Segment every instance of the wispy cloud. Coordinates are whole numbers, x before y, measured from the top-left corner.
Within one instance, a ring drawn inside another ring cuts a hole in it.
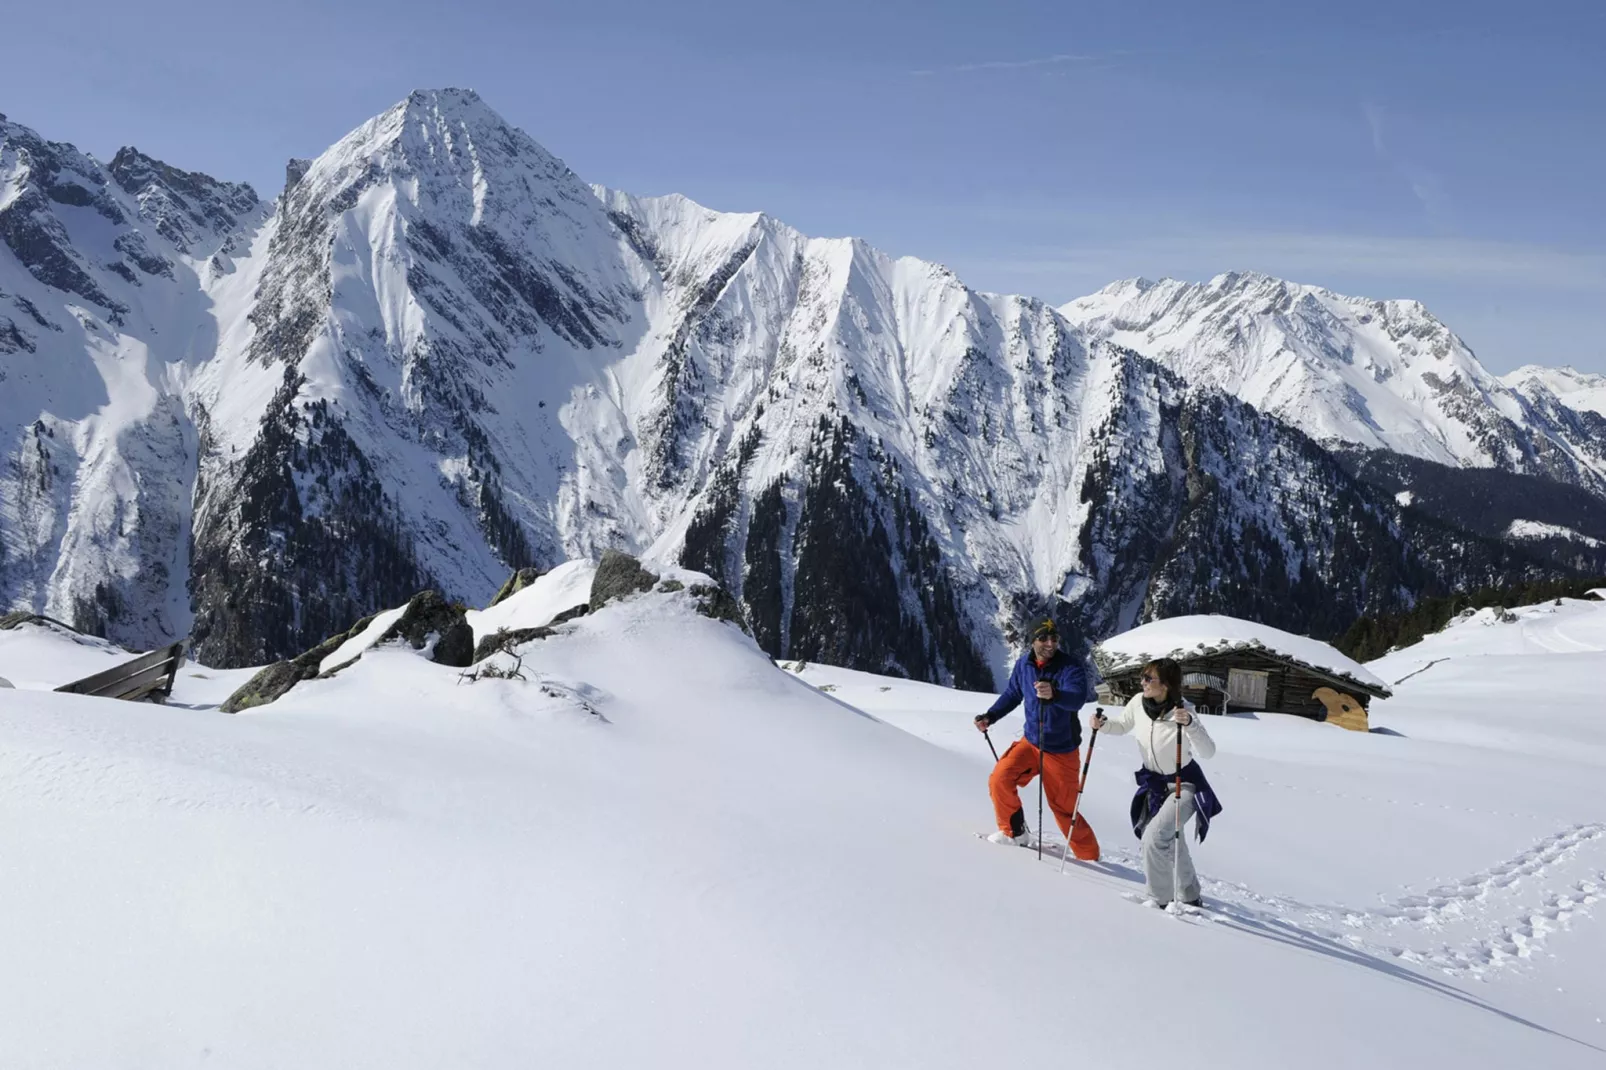
[[[1442,181],[1436,173],[1420,165],[1400,157],[1390,149],[1385,136],[1387,113],[1383,105],[1368,101],[1362,106],[1368,125],[1375,154],[1400,175],[1422,207],[1429,221],[1440,226],[1446,225],[1449,219],[1450,203]]]

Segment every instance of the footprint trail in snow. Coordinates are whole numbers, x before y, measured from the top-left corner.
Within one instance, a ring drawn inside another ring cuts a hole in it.
[[[1453,882],[1442,883],[1423,893],[1406,895],[1371,908],[1314,904],[1290,897],[1258,892],[1243,884],[1201,877],[1210,919],[1292,927],[1307,935],[1382,959],[1478,980],[1495,971],[1542,955],[1551,937],[1606,899],[1606,823],[1587,823],[1564,829],[1499,865]],[[1137,869],[1141,861],[1134,852],[1106,851],[1108,861]],[[1129,891],[1124,897],[1139,902],[1143,897]]]

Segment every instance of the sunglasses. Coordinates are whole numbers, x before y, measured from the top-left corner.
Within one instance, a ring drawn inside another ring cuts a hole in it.
[[[1145,684],[1154,683],[1159,683],[1160,681],[1158,677],[1152,674],[1146,674],[1141,677],[1141,682]]]

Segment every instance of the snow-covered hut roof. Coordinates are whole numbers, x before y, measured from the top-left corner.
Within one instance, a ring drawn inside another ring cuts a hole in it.
[[[1212,614],[1184,616],[1155,621],[1110,638],[1094,646],[1093,657],[1098,670],[1106,677],[1135,669],[1151,660],[1168,657],[1178,661],[1241,650],[1256,650],[1278,658],[1299,663],[1365,687],[1385,697],[1392,693],[1387,683],[1327,643],[1250,621]]]

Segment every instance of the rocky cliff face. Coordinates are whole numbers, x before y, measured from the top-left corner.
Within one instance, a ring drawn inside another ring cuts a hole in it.
[[[248,190],[122,150],[108,167],[11,124],[0,152],[0,425],[6,462],[0,520],[0,601],[44,610],[137,645],[193,631],[200,660],[233,666],[282,659],[423,587],[482,605],[512,569],[620,549],[713,574],[738,601],[757,640],[773,653],[986,688],[1007,659],[1021,616],[1051,612],[1094,639],[1150,616],[1211,609],[1323,635],[1456,582],[1570,567],[1531,545],[1402,504],[1395,489],[1333,453],[1386,411],[1421,449],[1513,474],[1546,471],[1593,495],[1592,414],[1487,386],[1474,358],[1412,309],[1340,303],[1270,279],[1217,285],[1218,296],[1122,289],[1064,314],[1033,299],[975,293],[940,265],[889,257],[855,239],[812,239],[765,215],[714,213],[681,197],[641,198],[590,186],[467,91],[417,92],[313,160],[290,161],[285,192],[269,207]],[[1287,423],[1287,405],[1326,403],[1350,424]],[[1241,400],[1267,374],[1304,392]],[[1298,368],[1256,342],[1273,336],[1298,339]],[[1350,382],[1359,367],[1383,394]]]

